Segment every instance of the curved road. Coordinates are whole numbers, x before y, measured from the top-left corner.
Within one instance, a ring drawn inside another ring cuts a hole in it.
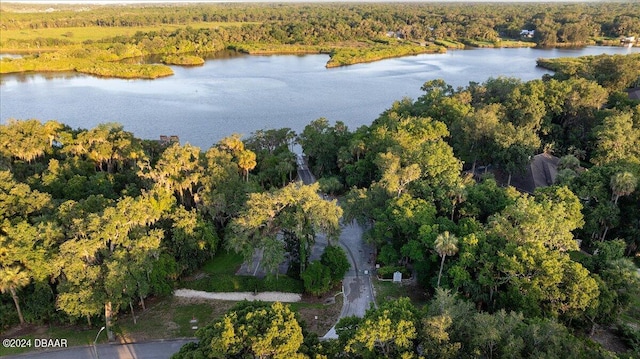
[[[373,248],[369,245],[365,244],[362,237],[363,231],[361,227],[354,222],[347,224],[343,224],[339,242],[342,247],[346,250],[351,266],[350,270],[346,273],[343,282],[343,307],[339,319],[350,316],[363,317],[366,311],[373,306],[376,306],[373,287],[371,280],[371,275],[373,267]],[[320,339],[337,339],[335,325]]]
[[[362,237],[363,231],[361,227],[354,222],[347,224],[343,223],[339,243],[347,252],[351,267],[343,279],[343,307],[339,318],[350,316],[354,316],[363,317],[367,309],[375,305],[374,292],[370,276],[374,268],[373,257],[374,252],[373,247],[365,243]],[[306,184],[310,184],[315,182],[315,178],[308,168],[306,162],[302,156],[298,156],[297,161],[299,178]],[[334,325],[322,339],[333,339],[337,338]]]

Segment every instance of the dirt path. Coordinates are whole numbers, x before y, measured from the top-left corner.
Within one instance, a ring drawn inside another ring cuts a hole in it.
[[[302,299],[301,294],[294,293],[274,292],[261,292],[257,293],[249,292],[229,292],[219,293],[199,291],[187,289],[179,289],[174,292],[174,296],[178,297],[221,300],[236,301],[248,300],[251,301],[255,300],[271,302],[298,302]]]

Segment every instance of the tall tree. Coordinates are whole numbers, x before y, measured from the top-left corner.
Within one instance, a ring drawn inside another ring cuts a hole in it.
[[[334,126],[330,126],[329,121],[324,118],[320,118],[311,122],[298,137],[297,141],[302,147],[305,154],[308,158],[310,168],[315,175],[320,177],[338,174],[338,161],[337,156],[340,148],[348,145],[351,138],[351,134],[344,123],[339,121]]]
[[[180,359],[198,356],[216,358],[243,358],[302,359],[307,357],[301,353],[303,341],[303,332],[294,312],[287,305],[277,302],[270,305],[257,302],[241,302],[214,323],[203,328],[196,333],[199,338],[199,343],[183,347],[173,358]]]
[[[55,121],[49,121],[44,124],[37,120],[33,119],[23,121],[10,119],[6,125],[0,125],[0,153],[8,157],[14,157],[26,161],[30,163],[36,159],[43,156],[47,150],[53,146],[55,140],[59,139],[59,133],[62,133],[63,125]]]
[[[245,149],[245,144],[241,141],[241,137],[237,134],[232,134],[234,135],[224,138],[219,141],[217,146],[222,150],[232,154],[233,155],[240,170],[245,178],[245,182],[248,181],[248,173],[257,166],[256,155],[252,150]]]
[[[238,154],[238,165],[243,172],[244,177],[246,182],[248,182],[248,177],[249,171],[256,167],[257,164],[256,159],[256,155],[253,151],[245,150]]]
[[[377,309],[369,309],[355,331],[352,338],[348,341],[344,351],[356,357],[371,358],[379,357],[390,358],[401,358],[410,357],[417,337],[417,317],[415,309],[408,298],[402,298],[395,301],[388,302],[382,305]]]
[[[626,171],[615,174],[611,179],[610,184],[613,195],[612,200],[616,206],[620,197],[629,195],[635,191],[638,181],[632,173]]]
[[[47,223],[35,224],[34,220],[36,216],[44,214],[47,208],[51,207],[51,197],[47,194],[33,190],[26,184],[16,181],[10,171],[0,171],[0,291],[4,293],[9,292],[15,305],[21,324],[25,322],[19,303],[18,292],[34,280],[44,280],[50,273],[50,267],[48,261],[51,249],[57,239],[56,232],[47,231]]]
[[[578,263],[571,260],[566,252],[579,249],[571,231],[583,225],[580,200],[567,189],[551,187],[537,193],[535,199],[526,195],[516,200],[515,204],[508,206],[499,214],[492,217],[489,224],[489,234],[502,238],[505,242],[494,265],[501,282],[508,288],[501,294],[503,305],[532,314],[546,312],[555,316],[582,313],[590,306],[598,295],[598,286],[587,270]]]
[[[616,174],[612,176],[610,181],[610,185],[612,192],[612,197],[613,207],[617,210],[618,201],[621,196],[626,196],[634,192],[636,188],[637,184],[637,180],[633,174],[625,171]],[[604,227],[601,239],[599,240],[604,241],[610,227],[611,221],[603,221]],[[610,211],[610,213],[615,215],[619,211]]]
[[[153,168],[148,164],[143,165],[140,175],[150,179],[158,186],[167,190],[175,194],[179,202],[188,208],[195,206],[195,194],[200,183],[203,170],[201,159],[200,148],[187,144],[183,146],[179,144],[175,143],[165,150]]]
[[[304,271],[316,234],[320,232],[327,234],[331,238],[336,238],[339,232],[339,220],[342,214],[342,209],[338,207],[336,201],[325,201],[317,194],[318,184],[306,186],[301,183],[292,183],[285,187],[269,193],[255,193],[251,194],[242,213],[232,221],[231,226],[232,234],[227,243],[229,248],[243,254],[246,260],[250,260],[255,249],[271,249],[264,253],[264,262],[271,264],[266,268],[271,271],[275,270],[279,262],[271,259],[283,257],[285,249],[285,239],[290,240],[293,246],[288,249],[297,253],[293,258],[300,263],[300,272]],[[274,257],[269,259],[268,254]]]
[[[135,275],[140,269],[148,270],[149,261],[158,259],[163,231],[151,227],[173,204],[173,200],[169,192],[157,191],[136,198],[124,197],[113,206],[108,206],[97,213],[91,213],[85,218],[76,218],[74,236],[62,244],[56,263],[59,278],[61,282],[58,307],[73,316],[92,316],[98,314],[101,306],[103,306],[109,340],[113,340],[112,319],[120,306],[127,303],[133,298],[137,298],[144,295],[145,289],[138,281],[150,277]]]
[[[123,126],[116,123],[105,123],[87,131],[83,131],[79,133],[64,146],[63,152],[83,157],[94,162],[96,170],[114,173],[134,166],[137,161],[144,159],[144,155],[140,140],[135,138],[131,132],[124,131]]]
[[[17,267],[8,267],[2,266],[0,269],[0,292],[5,293],[9,292],[14,302],[19,318],[20,324],[24,324],[25,322],[19,302],[19,299],[16,291],[26,286],[31,282],[31,277],[24,271]]]
[[[401,167],[399,157],[389,152],[378,155],[377,165],[383,173],[380,183],[390,194],[400,197],[408,184],[420,178],[421,172],[420,166],[414,163],[405,167]]]
[[[438,235],[434,243],[434,247],[436,251],[441,257],[441,262],[438,277],[437,283],[437,287],[440,287],[440,281],[445,260],[446,256],[451,256],[455,255],[458,251],[458,240],[456,236],[447,231],[446,231]]]
[[[214,221],[219,231],[226,227],[229,221],[238,214],[246,201],[249,188],[247,184],[243,179],[238,164],[234,162],[233,155],[214,146],[209,149],[205,155],[205,160],[204,171],[201,178],[202,185],[197,192],[197,197],[198,209],[211,217]]]
[[[595,128],[594,133],[596,139],[596,145],[595,154],[591,161],[598,165],[622,161],[626,161],[640,163],[640,130],[634,126],[632,114],[628,112],[608,116],[604,119],[602,125]]]

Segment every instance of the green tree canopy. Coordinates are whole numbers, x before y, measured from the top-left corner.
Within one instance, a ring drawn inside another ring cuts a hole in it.
[[[199,357],[222,358],[270,358],[275,359],[304,358],[300,351],[303,340],[303,332],[294,312],[287,306],[277,302],[270,305],[258,302],[241,302],[214,323],[199,330],[196,334],[199,338],[199,344],[186,346],[173,356],[174,359]]]
[[[265,193],[254,193],[250,195],[245,208],[230,224],[231,234],[227,242],[227,247],[243,254],[246,260],[250,260],[255,249],[264,249],[263,264],[269,271],[274,271],[284,258],[285,246],[285,238],[294,242],[292,249],[297,251],[301,273],[305,268],[309,255],[317,233],[325,233],[331,238],[336,238],[340,230],[339,221],[342,214],[342,208],[338,207],[336,201],[325,201],[317,194],[318,184],[306,185],[299,183],[292,183],[281,189]]]

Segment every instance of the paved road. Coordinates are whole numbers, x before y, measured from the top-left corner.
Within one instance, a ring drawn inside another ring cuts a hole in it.
[[[344,248],[347,253],[351,266],[350,270],[347,272],[343,281],[343,307],[341,311],[340,318],[351,316],[363,317],[367,309],[375,304],[374,294],[370,276],[374,268],[373,257],[373,250],[372,246],[365,244],[362,238],[363,231],[360,226],[354,222],[342,225],[342,232],[338,243]],[[303,157],[298,155],[297,161],[299,178],[306,184],[314,183],[316,179],[310,171]],[[322,339],[333,339],[337,338],[334,325],[330,330]],[[318,238],[314,251],[321,250],[318,245],[325,242],[322,238]]]
[[[317,180],[315,178],[309,169],[307,164],[303,157],[299,154],[297,157],[297,168],[298,177],[302,180],[305,185],[308,185],[313,183]]]
[[[98,355],[96,356],[93,346],[74,347],[67,349],[36,352],[4,357],[2,358],[27,359],[128,359],[168,359],[175,353],[185,344],[196,340],[188,339],[178,339],[174,340],[170,340],[131,344],[103,344],[97,345]]]
[[[252,260],[250,263],[244,262],[236,273],[236,275],[246,275],[255,276],[259,278],[265,277],[267,273],[263,266],[261,264],[263,253],[263,249],[256,249],[253,254]],[[306,185],[314,183],[316,179],[309,169],[302,155],[297,155],[296,159],[297,163],[297,168],[298,178]],[[311,260],[318,259],[323,249],[326,245],[326,241],[323,237],[320,241],[322,246],[320,247],[316,246],[313,250],[316,252],[320,249],[320,254],[317,254],[317,259],[312,253]],[[278,270],[280,274],[286,274],[288,270],[289,264],[287,260],[280,265]]]
[[[347,272],[343,281],[343,307],[339,318],[354,316],[363,317],[367,309],[375,305],[374,293],[371,280],[371,274],[374,267],[373,258],[373,250],[372,246],[365,244],[362,237],[363,231],[361,227],[354,222],[349,224],[343,225],[339,243],[347,252],[349,260],[351,263],[351,269]],[[334,325],[322,339],[333,339],[337,338]]]

